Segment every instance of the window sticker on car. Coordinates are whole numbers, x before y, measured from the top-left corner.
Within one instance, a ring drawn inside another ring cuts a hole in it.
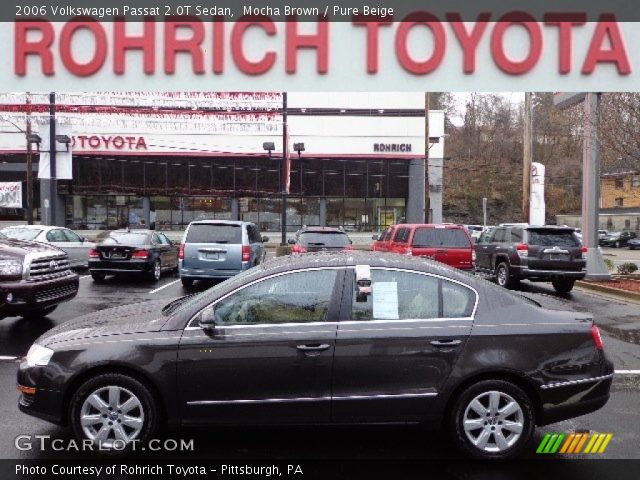
[[[373,284],[372,302],[373,300],[373,319],[399,319],[398,296],[397,282],[378,282]]]

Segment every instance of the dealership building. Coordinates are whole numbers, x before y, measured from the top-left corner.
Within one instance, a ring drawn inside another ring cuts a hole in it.
[[[50,167],[40,164],[38,149],[47,149],[46,142],[33,143],[34,201],[36,220],[82,230],[151,225],[164,230],[180,230],[195,219],[237,219],[255,222],[264,231],[278,231],[281,227],[283,171],[282,154],[285,142],[290,160],[286,206],[287,229],[295,230],[304,225],[341,226],[349,231],[376,231],[391,223],[423,220],[425,200],[425,124],[424,93],[289,93],[277,93],[56,94],[56,122],[59,132],[69,132],[71,156],[66,154],[67,145],[57,143],[58,159],[56,181],[37,176],[46,177]],[[30,111],[29,121],[41,140],[49,138],[49,95],[0,94],[0,182],[26,182],[27,159],[26,112]],[[442,163],[444,148],[444,112],[429,111],[429,178],[432,208],[441,211]],[[3,219],[24,220],[25,210],[0,209]]]

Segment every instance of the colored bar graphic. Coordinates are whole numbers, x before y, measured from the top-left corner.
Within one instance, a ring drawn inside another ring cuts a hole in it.
[[[543,454],[552,454],[556,453],[565,454],[578,454],[582,452],[585,445],[584,453],[594,454],[595,453],[604,453],[613,436],[611,433],[602,433],[594,432],[593,434],[585,433],[572,433],[567,435],[562,433],[546,433],[537,448],[536,453]]]

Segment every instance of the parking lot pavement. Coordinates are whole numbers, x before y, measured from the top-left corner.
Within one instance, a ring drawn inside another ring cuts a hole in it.
[[[171,452],[171,458],[234,458],[239,459],[286,458],[440,459],[461,458],[443,434],[428,434],[415,428],[379,428],[269,429],[188,430],[168,431],[161,438],[194,440],[195,452]],[[521,282],[522,292],[549,306],[592,312],[602,330],[606,350],[619,372],[615,378],[609,403],[602,409],[592,414],[540,428],[527,456],[533,457],[536,443],[545,433],[584,430],[613,433],[613,438],[603,457],[608,458],[640,458],[640,408],[640,335],[634,325],[640,326],[640,309],[637,303],[606,298],[578,289],[565,296],[557,296],[550,285]],[[70,429],[57,427],[19,412],[17,407],[18,393],[14,388],[17,363],[14,357],[25,354],[30,345],[41,333],[70,318],[109,307],[159,298],[169,300],[186,293],[203,290],[212,284],[197,282],[193,289],[184,290],[176,274],[163,276],[160,282],[154,283],[134,278],[108,278],[104,284],[97,284],[85,273],[80,281],[79,295],[73,301],[63,304],[47,319],[36,321],[8,318],[0,321],[0,413],[4,423],[0,434],[0,458],[79,458],[78,452],[57,452],[50,449],[43,452],[37,450],[19,451],[14,444],[17,435],[49,435],[53,438],[71,439]],[[165,458],[166,452],[146,452],[135,454],[142,458]],[[631,326],[631,334],[622,336],[620,325]]]
[[[603,258],[611,259],[616,267],[623,263],[631,262],[636,263],[640,268],[640,250],[630,250],[627,248],[604,248],[603,246],[602,250]]]

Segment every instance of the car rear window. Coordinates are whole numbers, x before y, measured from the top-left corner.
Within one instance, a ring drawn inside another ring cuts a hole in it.
[[[305,233],[302,233],[299,238],[299,244],[306,246],[316,246],[339,247],[345,246],[350,244],[349,238],[346,234],[337,232],[309,232]]]
[[[8,238],[12,239],[29,241],[35,239],[37,235],[42,231],[37,229],[16,228],[4,229],[3,232]]]
[[[144,233],[124,232],[113,232],[108,235],[101,244],[106,245],[141,245],[150,244],[148,234]]]
[[[194,224],[189,227],[186,239],[186,243],[221,243],[242,244],[242,227],[239,225],[215,224]]]
[[[555,230],[533,229],[528,229],[528,243],[531,245],[569,247],[576,247],[580,245],[580,243],[571,230]]]
[[[442,228],[418,228],[415,233],[413,242],[413,246],[418,247],[438,247],[461,248],[468,248],[472,246],[469,239],[462,229]]]

